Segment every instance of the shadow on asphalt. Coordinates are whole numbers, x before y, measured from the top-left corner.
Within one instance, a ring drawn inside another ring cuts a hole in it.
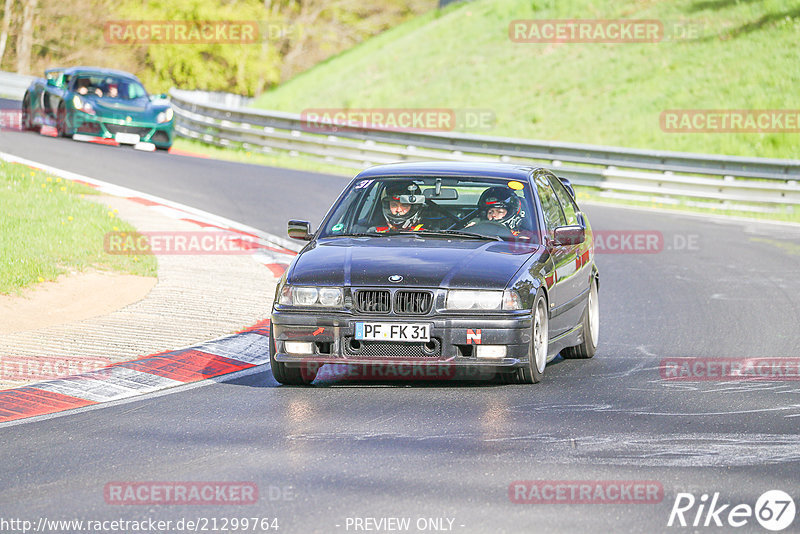
[[[391,387],[395,388],[410,387],[423,389],[436,388],[482,388],[513,385],[504,383],[499,376],[486,373],[484,377],[479,378],[469,377],[456,377],[444,379],[411,379],[400,377],[393,379],[365,378],[358,376],[354,378],[352,373],[364,372],[358,369],[362,366],[337,364],[336,366],[326,365],[319,369],[317,378],[308,386],[290,386],[279,384],[274,378],[268,364],[262,366],[264,370],[249,375],[229,380],[223,380],[227,384],[259,388],[276,388],[295,389],[318,388],[342,388]],[[566,361],[559,356],[548,364],[545,372],[553,370]],[[330,371],[335,367],[338,371]]]

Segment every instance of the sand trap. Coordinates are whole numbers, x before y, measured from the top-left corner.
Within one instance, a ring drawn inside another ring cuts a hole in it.
[[[81,320],[108,314],[143,299],[157,283],[157,278],[98,271],[88,271],[81,273],[60,276],[56,282],[46,282],[26,291],[22,296],[12,296],[0,295],[0,335],[42,328]]]

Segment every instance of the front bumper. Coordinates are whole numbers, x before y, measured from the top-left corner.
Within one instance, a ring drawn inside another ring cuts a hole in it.
[[[434,365],[481,368],[511,369],[527,365],[531,328],[531,314],[492,316],[479,315],[461,316],[356,316],[341,314],[273,311],[271,326],[275,347],[274,359],[291,367],[300,367],[311,364],[320,365],[330,363],[371,365],[393,363],[411,363],[427,366]],[[432,343],[423,348],[422,343],[400,342],[361,342],[358,350],[353,349],[356,322],[407,323],[427,323],[431,325],[430,334]],[[477,347],[483,345],[501,345],[506,347],[506,356],[501,358],[477,358]],[[285,341],[311,342],[314,354],[289,354],[285,348]]]
[[[115,139],[117,133],[138,134],[141,142],[151,143],[160,148],[170,148],[174,140],[173,121],[161,123],[138,121],[128,121],[121,119],[115,119],[79,112],[75,112],[72,118],[71,133],[85,134],[108,139]]]

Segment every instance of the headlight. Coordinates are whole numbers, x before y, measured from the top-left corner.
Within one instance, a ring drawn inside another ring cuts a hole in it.
[[[517,310],[522,309],[522,305],[520,297],[515,290],[499,291],[471,290],[449,290],[446,303],[446,309],[451,310]]]
[[[291,286],[287,284],[282,288],[278,304],[288,306],[307,306],[334,307],[341,307],[343,303],[343,292],[342,288],[332,287],[315,287]]]
[[[88,102],[83,102],[79,95],[74,95],[72,102],[75,109],[86,113],[91,115],[95,115],[95,111],[92,105]]]
[[[157,119],[156,119],[158,123],[162,123],[171,121],[173,119],[174,113],[172,108],[167,108],[166,110],[161,112],[157,115]]]

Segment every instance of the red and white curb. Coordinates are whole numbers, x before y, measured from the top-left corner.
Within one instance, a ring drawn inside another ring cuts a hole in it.
[[[138,359],[114,364],[98,370],[66,378],[46,381],[14,389],[0,391],[0,423],[3,423],[126,399],[193,382],[197,382],[266,364],[269,360],[269,320],[264,320],[239,333],[182,349],[155,354]]]
[[[269,320],[265,319],[236,334],[177,350],[154,354],[130,361],[117,363],[95,371],[61,379],[45,381],[13,389],[0,391],[0,424],[126,399],[193,382],[197,382],[263,365],[269,361]],[[218,229],[241,234],[257,241],[257,250],[252,256],[268,268],[277,276],[281,276],[297,253],[297,244],[237,222],[171,201],[1,152],[0,159],[12,163],[19,163],[93,188],[105,194],[121,197],[139,203],[170,217],[195,224],[205,229]]]

